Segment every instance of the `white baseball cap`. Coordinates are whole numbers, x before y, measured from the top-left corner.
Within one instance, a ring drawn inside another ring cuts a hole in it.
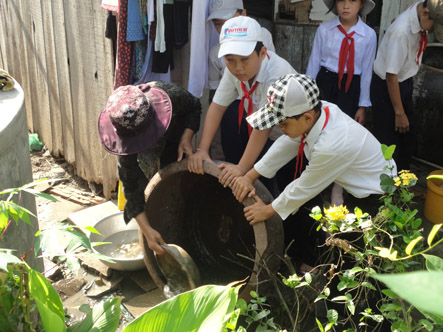
[[[261,27],[257,21],[249,17],[243,16],[239,16],[227,20],[222,27],[220,35],[220,47],[218,55],[219,58],[228,54],[247,56],[253,52],[258,41],[262,42],[263,40]]]
[[[244,9],[242,0],[211,0],[209,7],[209,16],[206,21],[207,22],[214,19],[218,19],[227,20],[233,17],[236,13],[238,9]]]

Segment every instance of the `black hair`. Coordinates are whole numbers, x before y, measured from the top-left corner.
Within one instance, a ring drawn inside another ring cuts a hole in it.
[[[259,41],[256,44],[255,49],[254,49],[258,56],[259,55],[260,55],[261,50],[264,45],[263,42]]]
[[[326,14],[330,13],[334,8],[336,5],[336,1],[337,0],[333,1],[328,9],[327,13]]]
[[[426,0],[422,3],[424,8],[427,8],[427,4],[428,0]]]
[[[322,109],[322,104],[320,100],[314,107],[313,109],[315,113],[320,113]],[[295,118],[296,120],[300,119],[303,114],[306,113],[305,111],[304,113],[300,114],[290,117],[288,118]]]
[[[237,9],[236,13],[240,15],[242,15],[242,14],[244,10],[245,9]]]

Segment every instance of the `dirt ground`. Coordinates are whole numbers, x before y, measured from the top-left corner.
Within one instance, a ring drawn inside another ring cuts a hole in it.
[[[61,158],[55,158],[47,151],[31,151],[30,156],[34,181],[42,179],[64,179],[50,185],[46,183],[38,186],[37,190],[47,192],[56,198],[58,202],[53,202],[37,196],[36,201],[37,211],[40,228],[47,226],[52,221],[66,221],[71,214],[106,201],[102,193],[102,189],[100,185],[89,183],[78,176],[74,167]],[[95,297],[88,297],[85,290],[92,285],[95,289],[94,281],[100,278],[100,273],[83,264],[77,276],[74,276],[62,263],[58,268],[54,268],[54,263],[44,259],[45,271],[51,271],[46,275],[60,295],[63,304],[72,323],[81,319],[85,315],[78,310],[80,305],[87,304],[92,307],[97,303],[112,296],[116,296],[125,299],[140,295],[144,292],[132,282],[130,278],[123,279],[118,273],[113,273],[114,278],[120,278],[120,284],[102,295]],[[122,305],[121,322],[118,331],[122,330],[133,317]],[[147,271],[143,272],[148,275]]]
[[[30,155],[33,174],[33,180],[39,180],[45,178],[61,178],[65,179],[61,183],[73,188],[98,196],[102,195],[102,186],[94,183],[89,183],[77,175],[75,167],[65,161],[64,157],[57,158],[53,156],[45,148],[41,151],[31,151]]]

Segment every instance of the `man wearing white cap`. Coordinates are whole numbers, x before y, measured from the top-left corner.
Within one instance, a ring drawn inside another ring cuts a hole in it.
[[[308,227],[313,224],[313,220],[307,221],[308,226],[303,225],[296,214],[293,221],[291,216],[299,210],[303,212],[302,206],[334,182],[342,186],[348,193],[357,198],[364,198],[374,194],[383,194],[380,185],[380,177],[388,165],[382,154],[381,145],[368,130],[345,114],[336,105],[319,100],[319,90],[314,80],[305,75],[293,74],[284,76],[271,85],[267,94],[267,104],[247,119],[252,127],[259,130],[266,130],[278,125],[284,134],[271,147],[263,157],[245,176],[239,177],[234,181],[233,190],[235,196],[240,202],[248,195],[255,198],[257,202],[245,209],[245,216],[251,225],[265,220],[278,213],[282,219],[287,219],[296,225],[294,235],[297,244],[303,244],[303,261],[307,267],[301,270],[309,270],[316,261],[311,253],[315,250],[307,247],[315,245],[315,231]],[[309,162],[300,176],[287,185],[285,189],[271,204],[265,205],[256,194],[252,183],[260,176],[271,178],[284,165],[296,156],[298,168],[304,153]]]
[[[220,164],[223,170],[219,178],[221,183],[226,186],[237,176],[243,175],[250,169],[268,141],[271,130],[263,131],[253,131],[251,127],[246,124],[245,118],[266,103],[266,92],[270,84],[284,74],[296,72],[288,62],[266,48],[263,44],[263,39],[260,25],[254,19],[244,16],[239,16],[228,20],[223,26],[220,36],[220,42],[219,57],[224,57],[227,68],[224,72],[222,79],[207,113],[201,140],[197,152],[190,156],[188,162],[189,171],[203,175],[203,160],[210,160],[209,153],[209,148],[213,138],[220,124],[227,107],[240,96],[241,100],[238,110],[238,117],[234,120],[240,129],[244,126],[245,130],[245,137],[228,147],[235,150],[241,147],[241,158],[237,165]],[[277,129],[270,138],[275,138],[282,134]]]

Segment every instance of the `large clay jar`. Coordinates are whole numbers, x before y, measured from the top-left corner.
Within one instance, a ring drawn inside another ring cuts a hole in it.
[[[443,149],[440,144],[443,142],[443,44],[439,43],[433,43],[428,45],[423,55],[423,60],[419,71],[414,78],[414,96],[415,114],[417,129],[417,143],[415,155],[420,158],[438,165],[443,165]]]
[[[267,275],[267,270],[273,272],[278,268],[283,249],[284,238],[281,218],[276,215],[264,222],[251,226],[244,217],[243,208],[255,202],[252,198],[245,199],[244,203],[239,203],[234,197],[230,188],[224,188],[218,181],[219,170],[214,163],[204,162],[204,175],[190,173],[187,169],[187,160],[172,164],[162,169],[149,183],[145,192],[147,202],[145,209],[148,219],[152,226],[161,233],[165,242],[178,245],[187,251],[199,268],[203,284],[226,284],[233,281],[246,280],[247,284],[241,294],[245,297],[254,286]],[[162,290],[165,285],[165,278],[161,273],[153,253],[148,247],[145,239],[141,236],[140,241],[145,254],[145,264],[156,285]],[[273,198],[267,189],[258,180],[255,186],[257,195],[266,203],[271,202]]]

